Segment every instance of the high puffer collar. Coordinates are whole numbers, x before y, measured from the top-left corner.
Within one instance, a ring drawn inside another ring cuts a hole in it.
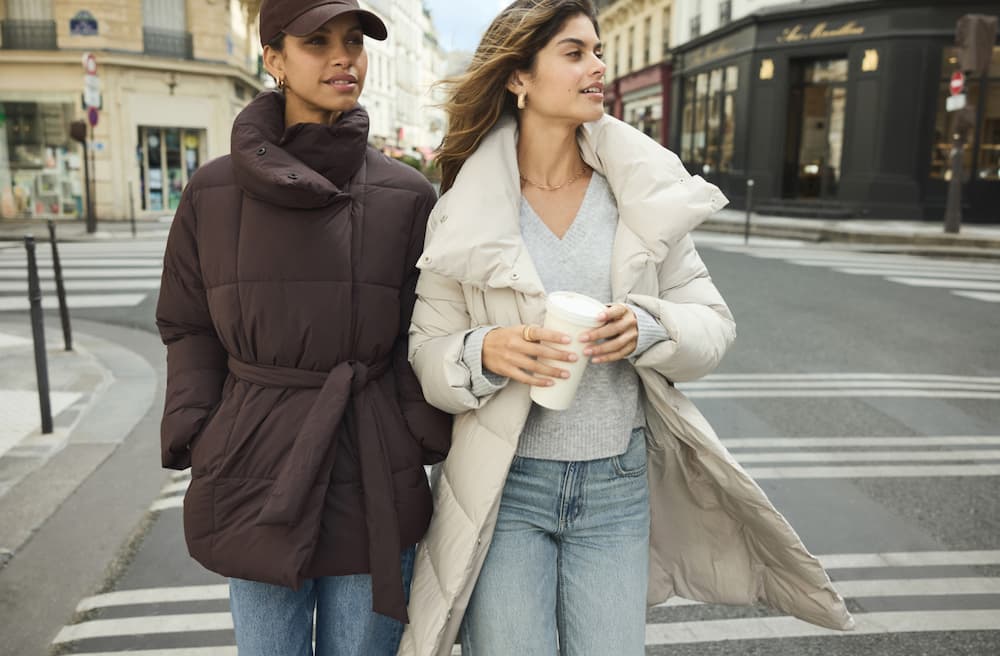
[[[234,123],[231,140],[231,154],[235,176],[242,189],[250,196],[278,206],[297,209],[309,209],[327,206],[346,195],[342,189],[360,169],[366,154],[369,123],[368,115],[360,105],[344,113],[333,125],[306,123],[285,127],[285,100],[279,92],[267,91],[258,95],[239,115]]]
[[[466,283],[487,287],[509,287],[532,296],[543,293],[543,287],[520,234],[519,215],[521,196],[516,148],[518,135],[517,122],[511,117],[502,118],[464,163],[452,187],[441,198],[432,215],[424,253],[417,266]],[[672,246],[709,216],[729,202],[716,186],[688,173],[677,156],[636,129],[606,114],[596,122],[584,124],[578,132],[578,144],[583,160],[598,173],[606,177],[617,202],[620,220],[614,243],[612,280],[614,293],[619,296],[626,292],[627,281],[649,260],[660,263]]]

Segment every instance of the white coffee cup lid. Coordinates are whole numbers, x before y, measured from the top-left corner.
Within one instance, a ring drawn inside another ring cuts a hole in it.
[[[547,298],[547,311],[552,313],[569,322],[590,327],[600,326],[602,322],[597,318],[599,314],[607,309],[606,305],[590,297],[572,292],[560,291],[549,294]]]

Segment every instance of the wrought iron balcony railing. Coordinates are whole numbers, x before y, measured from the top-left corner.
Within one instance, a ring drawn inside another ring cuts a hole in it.
[[[37,20],[3,19],[0,23],[0,33],[2,33],[2,49],[37,50],[57,50],[57,27],[55,21]]]
[[[143,27],[144,54],[182,59],[193,59],[193,40],[190,32]]]

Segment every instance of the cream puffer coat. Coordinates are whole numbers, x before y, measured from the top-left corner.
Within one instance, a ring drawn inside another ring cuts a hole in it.
[[[717,187],[688,174],[677,157],[631,127],[609,116],[581,128],[579,143],[585,162],[607,178],[617,200],[620,217],[613,248],[612,292],[614,301],[637,304],[662,322],[670,338],[648,349],[634,364],[641,380],[650,437],[647,443],[651,512],[649,604],[658,604],[673,595],[706,602],[746,605],[762,603],[824,627],[849,630],[854,622],[821,566],[756,484],[726,450],[704,417],[672,383],[693,380],[713,371],[735,336],[733,319],[693,245],[689,231],[727,202]],[[460,362],[465,335],[478,326],[543,322],[545,293],[521,237],[518,220],[521,197],[516,156],[516,123],[511,117],[500,122],[465,163],[453,187],[439,201],[430,218],[410,335],[410,358],[428,401],[455,416],[451,452],[434,477],[435,512],[428,532],[419,547],[409,606],[410,620],[398,654],[409,656],[446,656],[450,653],[465,609],[488,550],[507,473],[531,404],[528,385],[512,382],[488,398],[472,396],[468,369]]]

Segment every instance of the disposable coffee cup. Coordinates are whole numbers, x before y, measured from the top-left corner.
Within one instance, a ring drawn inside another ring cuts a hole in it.
[[[579,341],[579,335],[588,330],[601,326],[603,322],[597,318],[599,314],[607,309],[605,304],[587,296],[571,292],[553,292],[547,298],[544,328],[561,332],[569,336],[572,340],[569,345],[559,344],[558,348],[575,353],[579,358],[574,362],[540,360],[546,364],[566,370],[570,373],[569,378],[555,378],[552,386],[531,386],[530,398],[539,405],[552,410],[565,410],[571,405],[589,360],[582,352],[587,345]]]

